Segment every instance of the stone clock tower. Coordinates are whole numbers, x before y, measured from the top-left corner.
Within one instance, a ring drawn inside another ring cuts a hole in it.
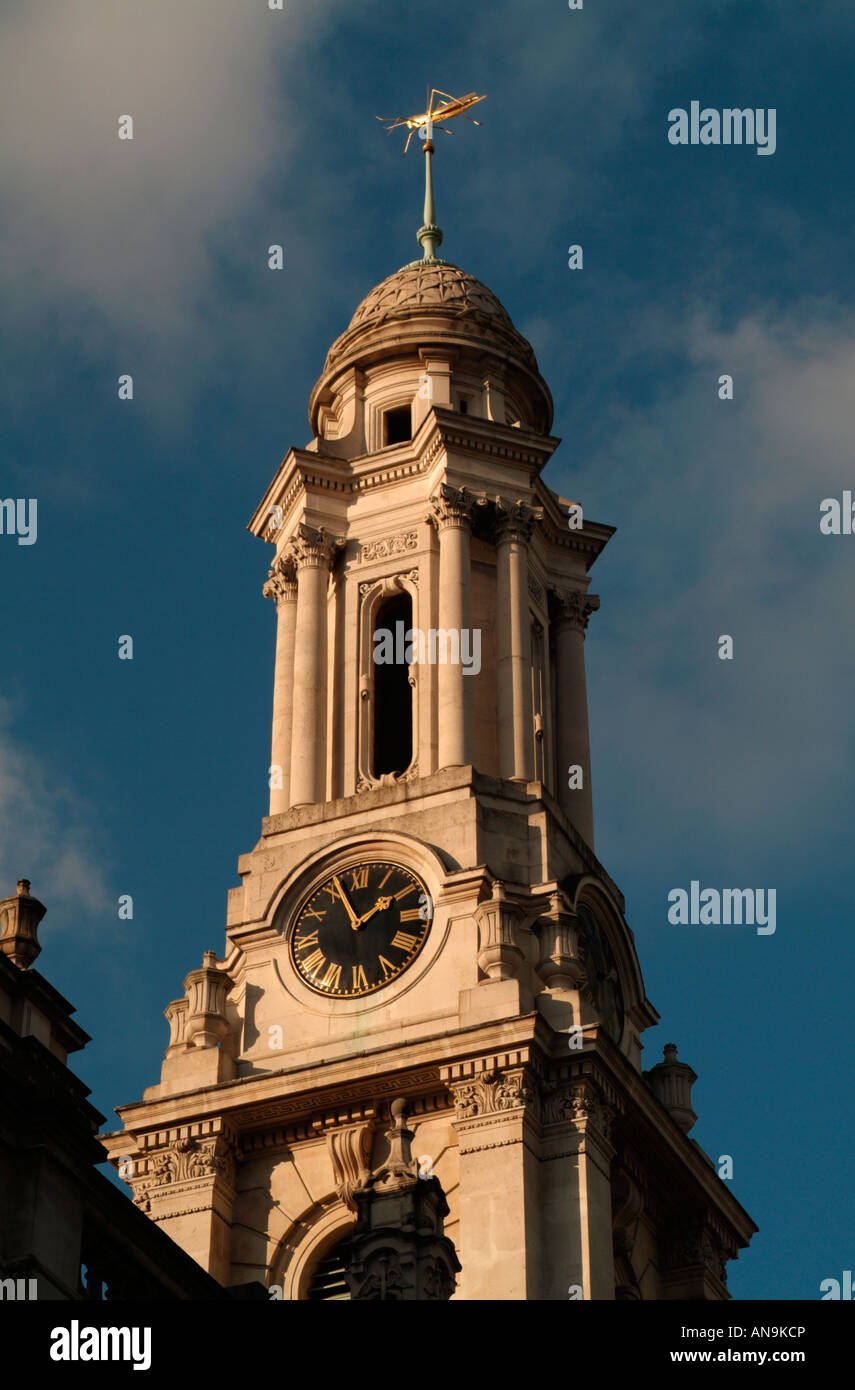
[[[640,1034],[658,1018],[646,996],[622,896],[594,855],[584,652],[585,626],[598,605],[588,574],[613,532],[549,489],[541,476],[554,451],[551,396],[531,349],[497,298],[468,273],[435,257],[440,233],[426,216],[423,260],[405,266],[370,292],[330,350],[309,404],[312,442],[287,454],[249,526],[273,551],[265,592],[277,612],[269,805],[257,846],[239,859],[240,886],[230,890],[224,954],[209,951],[166,1011],[171,1033],[159,1084],[119,1112],[125,1128],[106,1140],[141,1208],[224,1285],[259,1280],[293,1300],[346,1297],[341,1253],[356,1222],[356,1192],[389,1160],[392,1102],[404,1099],[419,1173],[438,1178],[450,1208],[444,1224],[461,1265],[454,1297],[465,1300],[726,1298],[725,1265],[755,1228],[688,1133],[694,1073],[668,1048],[665,1062],[643,1074]]]

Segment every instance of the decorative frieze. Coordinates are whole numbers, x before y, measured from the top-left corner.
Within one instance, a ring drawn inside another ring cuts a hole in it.
[[[360,547],[360,562],[366,562],[401,554],[418,548],[418,536],[416,531],[410,531],[363,543]]]

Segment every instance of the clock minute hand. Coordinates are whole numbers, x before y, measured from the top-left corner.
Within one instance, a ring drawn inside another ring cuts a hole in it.
[[[333,880],[347,912],[351,926],[354,930],[358,929],[360,921],[353,909],[337,875],[333,875]]]
[[[392,901],[392,896],[381,896],[377,900],[374,906],[366,913],[362,915],[354,925],[355,931],[365,923],[376,913],[387,909],[390,905]]]

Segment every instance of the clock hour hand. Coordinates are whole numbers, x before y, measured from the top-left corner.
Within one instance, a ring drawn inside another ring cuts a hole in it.
[[[368,912],[364,914],[354,923],[352,923],[354,930],[358,930],[363,925],[377,912],[386,910],[390,905],[392,901],[392,896],[381,896],[377,900],[374,906]]]
[[[340,881],[337,875],[333,875],[333,881],[336,887],[340,897],[346,909],[352,929],[357,930],[361,920],[354,911],[347,897]]]

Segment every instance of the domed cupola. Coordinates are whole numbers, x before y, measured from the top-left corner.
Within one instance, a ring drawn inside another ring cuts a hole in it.
[[[425,255],[383,280],[361,301],[344,333],[332,344],[309,404],[309,417],[318,452],[354,457],[390,443],[383,420],[388,411],[410,412],[413,437],[432,404],[548,435],[554,418],[552,396],[539,370],[532,346],[517,330],[500,300],[478,279],[434,254],[443,234],[434,223],[430,150],[426,150],[426,181],[425,223],[417,234]]]

